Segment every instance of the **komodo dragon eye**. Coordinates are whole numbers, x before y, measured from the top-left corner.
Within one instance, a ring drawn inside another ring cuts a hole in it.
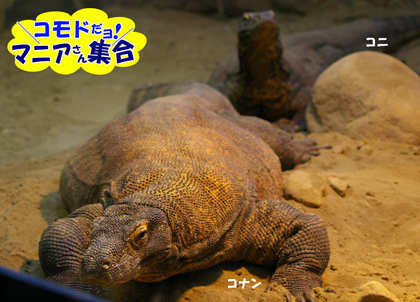
[[[146,231],[145,230],[143,231],[138,234],[136,239],[138,240],[136,241],[141,241],[145,239],[146,235]]]
[[[140,248],[146,242],[148,237],[147,227],[145,224],[141,224],[132,234],[130,240],[134,248]]]

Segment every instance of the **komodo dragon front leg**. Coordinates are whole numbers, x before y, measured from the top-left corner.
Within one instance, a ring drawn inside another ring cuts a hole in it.
[[[317,215],[304,213],[282,200],[265,200],[250,204],[237,221],[236,238],[238,238],[237,247],[238,255],[233,259],[236,261],[241,260],[267,266],[276,265],[276,270],[271,279],[268,291],[280,284],[288,290],[284,295],[288,302],[291,302],[291,295],[295,296],[297,302],[316,302],[312,295],[312,288],[322,286],[322,280],[321,276],[328,264],[330,253],[330,248],[327,231],[323,221]]]
[[[85,292],[93,293],[97,294],[101,293],[101,287],[82,283],[79,279],[79,273],[83,255],[89,246],[91,237],[91,227],[94,219],[102,214],[104,207],[100,204],[91,204],[82,207],[72,213],[65,218],[57,220],[48,227],[42,235],[39,245],[39,255],[42,268],[48,279],[56,283],[67,286]]]

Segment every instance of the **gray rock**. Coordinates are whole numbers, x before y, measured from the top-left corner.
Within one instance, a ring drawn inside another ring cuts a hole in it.
[[[336,131],[356,139],[389,140],[420,145],[420,128],[418,124],[420,117],[420,77],[414,71],[398,60],[388,55],[371,51],[364,51],[351,54],[337,61],[321,74],[314,85],[313,95],[306,114],[309,132]]]

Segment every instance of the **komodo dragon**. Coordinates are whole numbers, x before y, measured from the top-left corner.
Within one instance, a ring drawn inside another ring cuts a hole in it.
[[[312,288],[322,285],[322,275],[329,260],[329,242],[326,227],[318,216],[301,212],[284,201],[283,194],[281,165],[291,166],[307,161],[317,148],[307,139],[291,141],[287,133],[259,118],[240,116],[222,93],[204,84],[192,83],[180,94],[150,100],[134,111],[109,123],[97,134],[75,152],[65,166],[60,179],[60,194],[65,205],[72,213],[66,218],[55,221],[44,231],[39,246],[40,263],[49,280],[81,290],[93,292],[99,286],[120,284],[133,279],[144,282],[160,281],[173,275],[206,268],[225,261],[246,261],[262,265],[276,267],[270,286],[281,284],[288,290],[285,295],[289,302],[292,294],[300,301],[315,301],[311,294]]]
[[[406,16],[373,18],[359,20],[343,25],[330,28],[282,36],[280,41],[279,27],[274,18],[274,13],[270,11],[254,13],[244,13],[240,23],[238,35],[238,52],[233,54],[215,68],[209,79],[208,83],[226,95],[240,114],[258,116],[270,121],[276,121],[280,119],[279,124],[282,128],[290,130],[298,125],[301,129],[305,129],[304,110],[307,103],[310,98],[311,88],[319,74],[335,61],[349,53],[367,49],[388,52],[395,50],[397,46],[420,35],[420,15]],[[377,44],[389,44],[385,47],[367,48],[366,45],[373,42],[365,40],[369,37],[375,38]],[[380,43],[378,38],[388,38]]]

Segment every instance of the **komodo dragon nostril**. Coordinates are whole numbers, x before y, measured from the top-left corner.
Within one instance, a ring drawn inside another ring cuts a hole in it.
[[[105,261],[102,266],[105,270],[108,270],[110,266],[110,261]]]

